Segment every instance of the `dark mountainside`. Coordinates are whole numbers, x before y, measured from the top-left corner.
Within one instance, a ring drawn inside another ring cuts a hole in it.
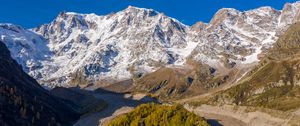
[[[58,125],[71,125],[75,120],[79,118],[79,114],[74,111],[61,102],[61,100],[49,94],[49,92],[41,87],[35,80],[24,72],[22,70],[21,66],[17,64],[17,62],[11,58],[10,53],[6,46],[0,41],[0,103],[0,126],[20,126],[24,125],[29,126],[37,125],[44,126],[49,125],[53,126]]]

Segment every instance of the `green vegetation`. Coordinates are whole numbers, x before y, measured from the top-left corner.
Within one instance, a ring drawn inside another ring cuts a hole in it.
[[[111,121],[108,125],[109,126],[209,126],[209,124],[202,118],[186,110],[181,106],[177,105],[173,106],[170,106],[160,105],[152,103],[153,104],[144,104],[137,107],[136,109],[129,113],[120,116]]]

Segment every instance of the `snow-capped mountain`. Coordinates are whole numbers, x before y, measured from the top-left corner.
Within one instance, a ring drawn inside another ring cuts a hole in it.
[[[195,30],[193,35],[196,40],[201,40],[198,45],[194,50],[192,57],[201,61],[207,62],[207,60],[217,59],[217,63],[221,59],[226,62],[242,63],[243,64],[251,63],[259,61],[259,56],[258,55],[270,48],[275,41],[276,41],[278,37],[288,26],[297,21],[300,16],[295,13],[300,11],[300,2],[292,4],[287,3],[282,11],[276,10],[270,7],[262,7],[257,9],[241,12],[237,10],[229,8],[225,8],[218,11],[208,25],[200,22],[200,25],[196,24],[191,28],[195,29],[194,27],[199,27],[197,32]],[[290,17],[288,18],[282,18],[284,17]],[[292,13],[289,11],[293,11]]]
[[[11,24],[0,24],[0,41],[3,41],[9,49],[13,58],[20,64],[21,64],[25,72],[32,74],[36,69],[40,69],[42,66],[41,61],[44,61],[52,57],[52,54],[47,45],[48,43],[46,39],[44,37],[37,34],[31,31],[22,28],[22,27]]]
[[[181,49],[182,51],[189,46],[186,39],[186,32],[187,26],[186,26],[175,20],[153,10],[133,7],[128,7],[128,8],[117,13],[104,16],[99,16],[91,14],[62,13],[51,23],[35,29],[33,30],[49,40],[48,46],[55,55],[50,62],[45,62],[45,67],[39,70],[45,80],[56,78],[58,78],[63,81],[67,81],[69,77],[68,76],[73,73],[79,73],[84,76],[91,78],[104,79],[108,78],[117,80],[130,78],[131,74],[129,70],[132,66],[137,67],[139,71],[149,71],[161,64],[173,63],[179,59],[183,60],[185,58],[175,55],[182,55],[177,53],[171,54],[171,50]],[[49,71],[53,71],[53,73],[49,75]]]
[[[93,14],[80,14],[69,12],[63,12],[52,22],[30,30],[25,30],[16,26],[4,24],[0,28],[1,39],[7,44],[13,56],[23,67],[30,75],[37,79],[43,84],[47,84],[51,87],[55,85],[62,86],[67,86],[71,83],[76,84],[82,83],[82,80],[88,80],[87,84],[99,80],[117,80],[128,79],[134,74],[151,72],[159,67],[171,64],[178,65],[184,65],[186,60],[190,59],[205,63],[213,67],[234,67],[235,63],[240,65],[258,62],[258,55],[265,52],[277,39],[280,34],[291,24],[299,20],[300,2],[291,4],[287,2],[282,11],[276,10],[270,7],[263,7],[256,9],[243,12],[233,9],[226,8],[218,11],[209,23],[205,23],[199,22],[192,26],[185,25],[178,21],[163,14],[150,9],[139,8],[130,6],[124,10],[119,12],[101,16]],[[15,27],[20,32],[14,32]]]

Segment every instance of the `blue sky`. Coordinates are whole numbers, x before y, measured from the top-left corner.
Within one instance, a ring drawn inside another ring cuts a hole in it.
[[[242,11],[256,8],[262,6],[271,6],[277,9],[281,9],[286,2],[294,2],[298,0],[1,0],[0,15],[0,23],[13,23],[22,26],[26,28],[30,28],[35,27],[42,24],[51,22],[61,11],[69,11],[83,13],[95,13],[99,15],[103,15],[112,12],[116,12],[121,10],[125,8],[129,5],[146,8],[151,8],[160,12],[162,12],[169,16],[177,19],[187,25],[191,25],[198,21],[209,22],[212,17],[217,10],[224,7],[231,8],[235,8]]]

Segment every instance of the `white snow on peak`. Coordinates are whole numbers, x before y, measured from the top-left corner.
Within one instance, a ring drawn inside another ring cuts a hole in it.
[[[160,13],[152,9],[144,8],[134,6],[130,5],[124,10],[137,9],[135,10],[148,11],[152,11],[156,13]]]
[[[213,18],[211,22],[194,29],[173,18],[167,16],[151,9],[139,8],[131,6],[121,11],[106,15],[99,16],[95,14],[80,14],[73,12],[63,12],[52,22],[30,30],[26,30],[14,25],[8,24],[0,24],[0,38],[10,49],[13,57],[20,63],[27,72],[41,83],[50,87],[55,86],[68,86],[68,83],[75,77],[82,77],[93,82],[104,79],[113,79],[120,80],[129,78],[134,74],[151,72],[165,65],[184,65],[188,58],[207,64],[213,67],[218,67],[222,66],[221,61],[223,53],[229,56],[228,62],[234,61],[246,64],[260,61],[256,55],[263,53],[263,49],[270,48],[277,39],[277,33],[281,32],[293,22],[300,7],[295,2],[291,8],[287,8],[286,12],[282,11],[278,11],[270,7],[263,7],[243,12],[230,8],[226,8],[219,10]]]
[[[186,56],[193,50],[186,38],[187,27],[180,22],[165,15],[149,9],[143,9],[131,7],[116,13],[103,16],[98,16],[94,14],[79,14],[66,12],[61,14],[52,22],[32,30],[43,36],[49,41],[48,47],[55,55],[51,60],[43,62],[44,67],[35,71],[43,76],[43,81],[56,79],[58,83],[66,83],[70,80],[72,73],[79,73],[86,77],[94,80],[103,79],[117,79],[115,80],[127,79],[132,76],[129,70],[132,66],[136,72],[150,72],[156,69],[157,65],[164,64],[169,64],[181,59],[183,63]],[[188,54],[178,54],[184,51]],[[173,52],[170,50],[181,50]]]
[[[17,60],[22,66],[26,72],[31,72],[31,70],[36,69],[34,68],[40,67],[41,63],[39,63],[43,60],[46,60],[53,55],[51,53],[49,50],[46,45],[47,45],[47,42],[43,37],[36,34],[30,31],[23,29],[22,27],[10,24],[0,24],[0,41],[4,42],[9,49],[13,58]]]

